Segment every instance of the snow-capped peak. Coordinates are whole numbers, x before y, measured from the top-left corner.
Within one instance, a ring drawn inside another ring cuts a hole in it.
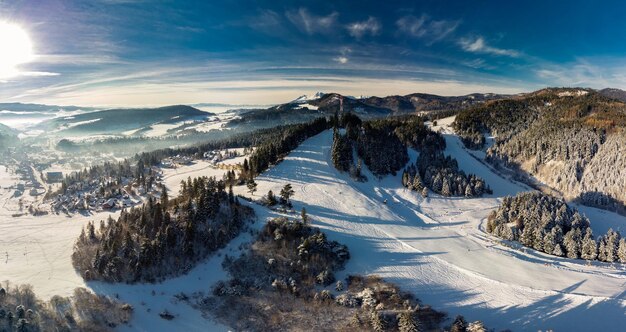
[[[302,95],[290,102],[290,103],[294,103],[298,104],[307,102],[312,100],[316,100],[324,96],[326,94],[323,92],[317,92],[312,96],[306,95]]]

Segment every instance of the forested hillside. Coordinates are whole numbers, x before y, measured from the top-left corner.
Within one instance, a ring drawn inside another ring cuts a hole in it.
[[[583,203],[613,210],[621,210],[626,194],[623,190],[626,180],[626,175],[623,170],[626,165],[626,155],[623,150],[626,142],[626,104],[589,89],[561,89],[551,88],[507,100],[491,102],[479,107],[463,111],[456,118],[454,126],[469,148],[481,148],[484,143],[484,134],[489,133],[497,137],[495,144],[487,150],[486,159],[491,163],[525,171],[570,198],[580,198]]]
[[[596,240],[593,235],[589,220],[576,210],[569,207],[563,200],[536,192],[525,192],[513,197],[505,197],[499,209],[492,212],[488,218],[487,231],[497,236],[508,240],[517,241],[526,246],[553,255],[576,259],[595,260],[626,263],[626,239],[621,238],[619,233],[609,229],[607,233]]]
[[[181,196],[169,201],[166,194],[161,195],[160,202],[150,198],[147,204],[141,207],[123,211],[117,221],[110,218],[107,222],[101,221],[98,230],[92,222],[88,224],[78,239],[72,257],[73,264],[86,280],[103,280],[111,282],[155,282],[169,276],[185,273],[209,254],[222,247],[238,234],[254,213],[250,208],[241,206],[230,190],[226,191],[224,182],[204,177],[182,183]]]
[[[446,145],[444,138],[439,134],[429,129],[424,123],[423,118],[416,116],[409,116],[393,118],[372,120],[363,122],[356,116],[348,113],[335,122],[341,127],[345,128],[345,134],[341,134],[336,128],[333,136],[332,157],[335,167],[339,170],[349,172],[355,178],[361,178],[360,163],[361,158],[374,175],[394,174],[404,168],[402,179],[403,186],[427,195],[427,188],[445,196],[458,196],[475,197],[491,191],[488,185],[480,178],[471,174],[466,174],[459,169],[457,161],[453,157],[443,155]],[[420,152],[417,163],[406,166],[409,159],[407,151],[408,146]],[[355,166],[353,148],[359,158]]]

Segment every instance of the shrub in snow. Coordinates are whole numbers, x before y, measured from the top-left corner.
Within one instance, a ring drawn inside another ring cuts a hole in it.
[[[342,294],[337,296],[335,300],[337,304],[341,305],[342,306],[354,308],[360,306],[360,301],[350,293],[345,293],[347,294]]]
[[[355,295],[356,297],[360,299],[363,307],[374,307],[377,303],[376,299],[375,299],[373,290],[370,288],[365,288],[359,293]]]
[[[333,274],[329,270],[325,270],[321,272],[316,276],[316,282],[321,285],[326,286],[330,285],[335,279]]]

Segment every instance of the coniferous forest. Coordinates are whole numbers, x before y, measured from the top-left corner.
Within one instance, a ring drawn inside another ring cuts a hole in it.
[[[240,205],[237,197],[225,189],[225,183],[211,178],[202,177],[182,183],[181,195],[169,201],[166,195],[162,195],[159,201],[151,198],[141,207],[122,211],[117,221],[110,218],[95,226],[93,222],[87,225],[77,240],[72,257],[73,264],[86,280],[102,280],[110,282],[155,282],[167,277],[186,273],[200,260],[226,244],[245,227],[245,223],[253,217],[253,212],[250,208]]]
[[[623,176],[620,170],[626,166],[626,118],[624,102],[611,98],[591,89],[548,88],[509,99],[489,102],[460,112],[455,119],[454,126],[468,148],[476,149],[483,148],[485,134],[489,133],[495,137],[495,144],[487,149],[485,160],[497,167],[506,167],[516,172],[519,179],[533,185],[526,175],[528,173],[569,199],[575,199],[584,204],[626,214],[626,196],[623,189]]]
[[[486,231],[506,240],[516,241],[526,246],[552,255],[577,259],[594,260],[626,263],[626,240],[617,232],[611,229],[605,234],[595,239],[588,219],[582,215],[575,209],[571,208],[561,199],[537,192],[525,192],[513,197],[505,197],[500,207],[491,213],[488,219]]]
[[[467,174],[459,169],[457,161],[449,156],[445,156],[441,150],[425,149],[421,152],[416,164],[412,164],[407,167],[403,173],[402,178],[402,183],[405,187],[422,193],[426,187],[433,191],[444,196],[454,196],[479,197],[486,193],[491,195],[492,191],[482,178],[472,174]]]
[[[457,161],[449,156],[444,156],[445,141],[442,135],[431,130],[425,125],[422,118],[415,116],[400,118],[372,120],[363,123],[356,115],[348,113],[336,121],[339,127],[345,128],[343,134],[335,127],[333,135],[332,158],[335,167],[341,171],[348,172],[355,177],[360,177],[360,167],[354,167],[353,148],[375,175],[394,174],[405,166],[408,161],[407,147],[413,148],[419,152],[417,163],[408,165],[402,173],[402,185],[410,189],[427,195],[427,188],[445,196],[455,196],[478,197],[485,193],[491,193],[491,190],[484,180],[472,174],[466,174],[459,169]]]

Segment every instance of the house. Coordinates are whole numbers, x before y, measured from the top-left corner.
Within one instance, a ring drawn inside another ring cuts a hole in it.
[[[61,172],[47,172],[46,175],[46,179],[48,183],[52,183],[61,182],[63,179],[63,173]]]

